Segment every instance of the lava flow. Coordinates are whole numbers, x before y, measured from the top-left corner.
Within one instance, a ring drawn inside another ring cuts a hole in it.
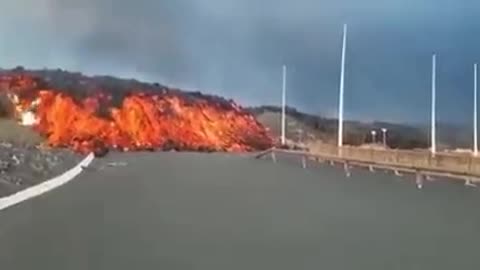
[[[14,114],[19,121],[26,125],[30,125],[47,139],[48,145],[55,147],[68,147],[78,152],[85,153],[103,148],[116,149],[124,151],[161,149],[166,150],[215,151],[241,152],[265,149],[272,146],[273,141],[264,127],[255,120],[253,116],[234,103],[219,98],[174,91],[134,91],[124,96],[117,106],[112,105],[112,94],[99,91],[81,98],[75,98],[64,91],[48,88],[43,80],[24,74],[0,75],[0,94],[6,94],[14,105]]]

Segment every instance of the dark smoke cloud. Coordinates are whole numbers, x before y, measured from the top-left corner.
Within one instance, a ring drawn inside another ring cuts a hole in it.
[[[303,0],[289,1],[267,0],[151,0],[15,0],[5,4],[0,11],[0,61],[2,66],[14,66],[18,64],[36,67],[59,67],[91,73],[103,73],[143,79],[216,93],[235,98],[245,104],[278,103],[282,63],[289,65],[289,104],[311,112],[335,115],[337,100],[342,23],[349,23],[348,63],[346,89],[346,114],[351,118],[425,122],[428,118],[431,52],[439,53],[439,95],[440,121],[470,122],[472,63],[480,58],[479,24],[475,14],[480,8],[478,1],[432,0],[419,1],[409,0]]]

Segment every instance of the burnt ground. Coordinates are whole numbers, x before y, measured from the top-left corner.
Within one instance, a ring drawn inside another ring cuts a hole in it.
[[[71,168],[81,160],[81,156],[64,149],[43,149],[33,146],[21,145],[4,142],[0,142],[0,198],[17,192],[21,190],[40,183],[59,175]]]

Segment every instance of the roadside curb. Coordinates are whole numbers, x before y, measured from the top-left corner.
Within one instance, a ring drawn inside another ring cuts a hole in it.
[[[95,157],[93,153],[90,153],[89,155],[74,167],[60,175],[35,186],[33,186],[9,196],[0,198],[0,211],[22,202],[29,199],[36,197],[50,191],[67,183],[74,179],[78,175],[81,173],[84,167],[88,167]]]

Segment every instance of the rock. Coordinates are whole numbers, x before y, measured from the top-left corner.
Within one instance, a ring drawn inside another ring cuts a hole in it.
[[[50,149],[43,149],[35,147],[22,146],[15,144],[0,143],[0,198],[26,188],[32,185],[35,185],[59,175],[72,167],[79,162],[82,157],[68,150]]]
[[[0,171],[5,172],[3,171],[7,171],[10,167],[11,166],[10,162],[4,160],[0,160]]]
[[[11,160],[12,160],[14,164],[12,165],[16,166],[20,165],[20,161],[16,155],[14,154],[12,154]]]
[[[173,150],[178,151],[180,148],[176,142],[172,140],[168,140],[161,146],[162,150],[168,152]]]
[[[109,150],[108,148],[104,147],[99,147],[95,149],[94,152],[95,157],[99,157],[98,158],[104,157],[108,154]]]
[[[11,148],[14,146],[10,143],[5,142],[1,142],[0,145],[0,147],[7,148]]]
[[[30,162],[29,164],[30,168],[37,172],[41,172],[46,168],[43,165],[43,164],[35,162]]]
[[[52,168],[58,165],[59,163],[59,162],[58,158],[55,158],[47,157],[45,161],[47,165],[47,167]]]

